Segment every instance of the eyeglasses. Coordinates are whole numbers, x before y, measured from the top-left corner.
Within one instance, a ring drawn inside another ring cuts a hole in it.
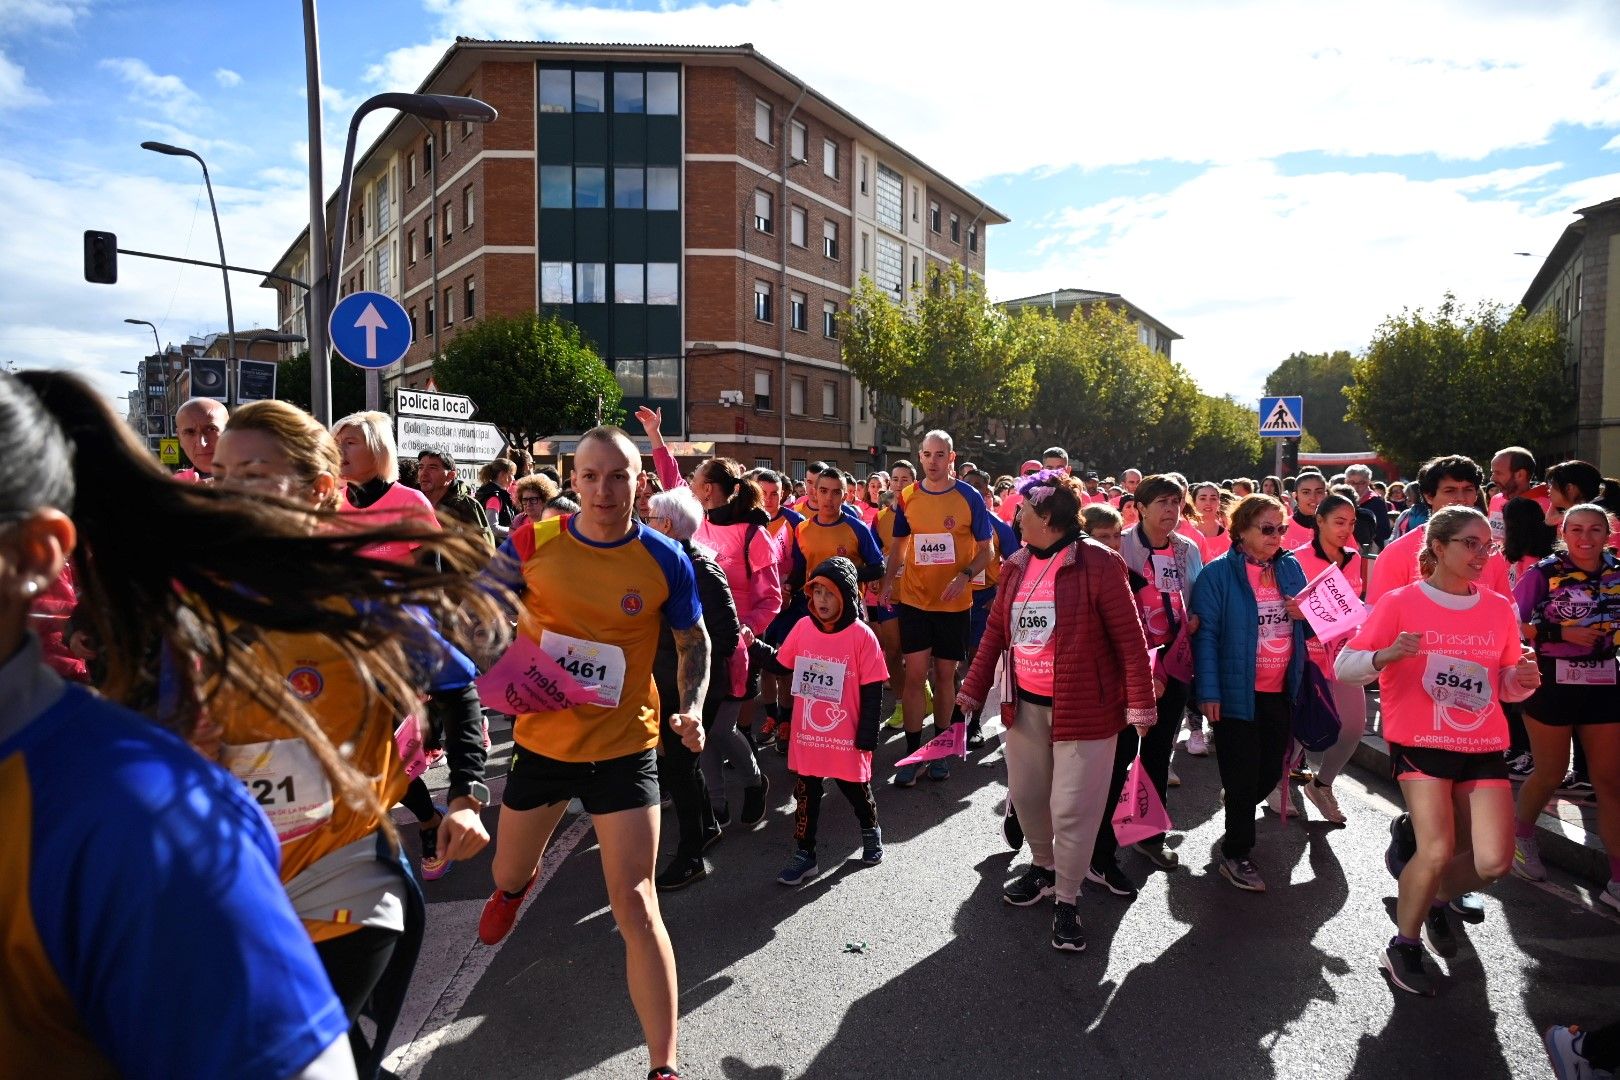
[[[522,497],[519,501],[521,505],[527,506],[532,505],[543,505],[546,500],[542,497]]]
[[[1274,525],[1267,524],[1253,526],[1254,529],[1264,536],[1267,537],[1286,533],[1287,529],[1285,525]]]
[[[1455,537],[1444,541],[1448,543],[1461,544],[1471,555],[1476,554],[1483,550],[1488,550],[1489,543],[1474,537]]]

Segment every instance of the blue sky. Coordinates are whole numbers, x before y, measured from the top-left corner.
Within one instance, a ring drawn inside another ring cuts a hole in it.
[[[1467,299],[1515,301],[1576,208],[1620,195],[1620,5],[1596,0],[1368,0],[1299,4],[1289,0],[1010,0],[995,12],[958,0],[741,0],[728,4],[571,4],[547,0],[325,1],[321,6],[328,184],[334,184],[344,126],[355,103],[380,90],[414,89],[453,37],[734,44],[746,40],[919,157],[974,189],[1015,220],[987,235],[990,291],[1000,299],[1070,286],[1119,291],[1185,336],[1175,353],[1207,390],[1249,397],[1289,351],[1363,347],[1382,317],[1407,306],[1434,306],[1448,289]],[[215,246],[199,175],[193,163],[140,151],[143,138],[197,148],[210,162],[232,263],[269,267],[307,219],[303,50],[298,5],[107,0],[0,0],[0,179],[8,190],[0,221],[12,255],[11,288],[0,291],[0,363],[74,366],[114,395],[134,381],[120,375],[150,344],[124,316],[156,321],[166,342],[224,327],[218,275],[125,258],[117,287],[81,281],[80,231],[110,228],[125,246],[209,258]],[[238,326],[273,323],[272,295],[244,276],[234,280]]]

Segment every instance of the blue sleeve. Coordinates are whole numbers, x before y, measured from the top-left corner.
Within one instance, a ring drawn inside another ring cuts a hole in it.
[[[851,522],[850,524],[857,538],[857,547],[862,560],[867,566],[877,566],[884,562],[884,556],[871,529],[862,522]]]
[[[532,555],[534,542],[532,523],[525,523],[520,530],[513,531],[499,547],[495,556],[479,575],[479,583],[483,585],[503,588],[518,596],[524,595],[527,588],[522,572],[522,565],[527,555]],[[527,553],[523,552],[516,545],[521,534],[526,540]]]
[[[702,608],[696,586],[695,572],[687,555],[671,541],[644,528],[641,533],[644,543],[659,565],[666,579],[669,594],[663,608],[663,617],[673,630],[685,630],[698,625],[702,617]]]
[[[1005,559],[1017,551],[1020,546],[1016,531],[1008,524],[999,518],[992,515],[990,519],[997,536],[999,557]]]
[[[1219,665],[1219,639],[1222,629],[1222,616],[1225,599],[1221,568],[1212,564],[1194,583],[1191,598],[1191,613],[1199,618],[1200,626],[1192,638],[1197,699],[1198,703],[1222,701]]]
[[[981,542],[987,541],[992,537],[991,515],[984,500],[978,491],[964,481],[958,480],[958,489],[970,507],[972,534],[975,539]]]
[[[897,497],[893,502],[894,527],[892,533],[893,537],[897,539],[911,535],[911,530],[903,508],[903,501]]]
[[[55,784],[36,789],[36,838],[53,857],[34,862],[39,935],[90,1036],[125,1076],[141,1078],[220,1077],[277,1080],[296,1074],[349,1029],[345,1015],[306,931],[293,911],[279,877],[279,848],[265,818],[235,778],[162,732],[130,730],[136,719],[104,739],[100,730],[80,730],[75,750],[43,768],[65,770]]]

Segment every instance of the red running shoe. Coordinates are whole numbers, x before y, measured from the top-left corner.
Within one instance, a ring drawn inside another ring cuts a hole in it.
[[[487,945],[496,945],[507,936],[515,922],[518,912],[537,878],[537,870],[530,878],[519,895],[513,899],[498,887],[487,902],[480,916],[478,931],[480,940]]]

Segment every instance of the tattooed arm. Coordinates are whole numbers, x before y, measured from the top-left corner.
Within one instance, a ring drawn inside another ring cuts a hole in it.
[[[686,630],[672,630],[677,652],[677,679],[679,706],[670,717],[671,728],[681,737],[684,744],[695,753],[702,750],[704,735],[701,718],[702,705],[707,692],[710,663],[710,642],[702,623],[698,622]]]

